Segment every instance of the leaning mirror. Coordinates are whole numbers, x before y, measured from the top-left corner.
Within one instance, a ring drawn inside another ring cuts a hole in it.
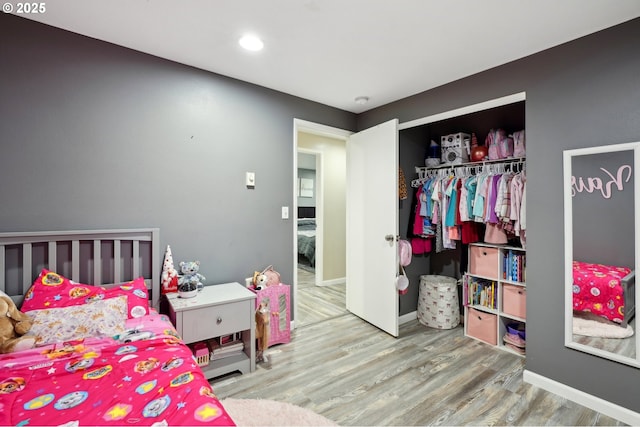
[[[640,213],[636,191],[639,186],[635,166],[639,164],[640,142],[569,150],[563,152],[565,231],[565,345],[571,348],[630,365],[638,366],[638,341],[635,334],[636,328],[635,309],[637,302],[635,291],[635,272],[638,267],[637,255],[638,229],[636,222],[636,212]]]

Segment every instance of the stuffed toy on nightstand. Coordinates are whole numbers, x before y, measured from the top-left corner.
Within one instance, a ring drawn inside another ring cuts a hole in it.
[[[191,261],[189,262],[181,262],[179,264],[182,274],[179,278],[178,283],[178,293],[181,298],[188,298],[195,297],[198,291],[202,289],[204,286],[202,282],[206,278],[201,274],[199,273],[200,261]]]

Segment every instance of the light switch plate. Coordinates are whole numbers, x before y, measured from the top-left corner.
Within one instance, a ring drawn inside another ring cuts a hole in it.
[[[246,182],[245,183],[247,187],[255,187],[255,173],[253,172],[246,172],[246,179],[245,177]]]
[[[283,206],[282,209],[282,213],[281,215],[282,219],[288,219],[289,217],[289,210],[288,206]]]

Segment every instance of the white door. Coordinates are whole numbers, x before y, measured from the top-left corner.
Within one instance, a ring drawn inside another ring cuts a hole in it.
[[[346,236],[346,308],[355,315],[394,336],[398,336],[399,301],[395,283],[396,274],[398,269],[396,236],[398,232],[398,120],[394,119],[361,132],[351,135],[347,142],[347,162],[346,209],[347,213]]]

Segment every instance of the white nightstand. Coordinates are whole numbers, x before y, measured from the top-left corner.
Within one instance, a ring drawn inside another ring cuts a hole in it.
[[[179,298],[177,293],[171,293],[166,295],[169,304],[169,316],[184,342],[188,344],[213,338],[240,332],[244,343],[244,352],[238,355],[218,360],[210,361],[208,366],[201,367],[207,379],[238,370],[243,373],[255,371],[255,323],[254,316],[256,295],[239,283],[228,283],[218,285],[207,286],[194,297],[186,299]]]

